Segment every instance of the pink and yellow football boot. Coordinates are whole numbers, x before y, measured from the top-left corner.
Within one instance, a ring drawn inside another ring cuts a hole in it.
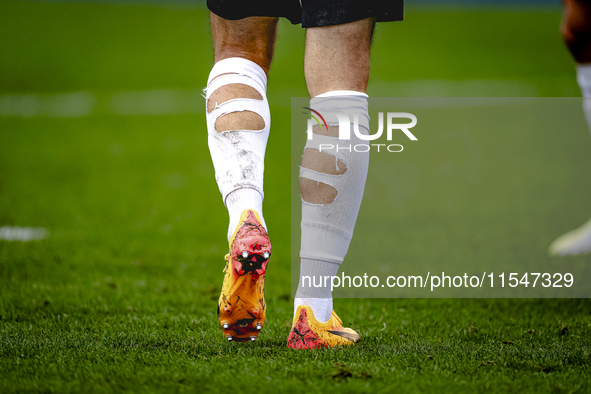
[[[264,325],[266,305],[264,300],[266,268],[271,254],[271,243],[258,215],[254,210],[244,210],[241,215],[239,223],[229,242],[230,253],[225,256],[227,263],[224,270],[225,274],[221,293],[218,303],[218,321],[228,341],[255,341]]]
[[[323,348],[347,345],[354,345],[360,338],[359,334],[353,330],[342,326],[343,322],[336,314],[333,309],[332,315],[329,321],[325,323],[320,322],[314,317],[311,306],[299,306],[294,317],[291,330],[288,338],[287,347],[295,349],[306,349]]]

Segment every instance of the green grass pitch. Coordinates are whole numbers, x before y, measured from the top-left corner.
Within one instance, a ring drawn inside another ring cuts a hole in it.
[[[273,124],[267,154],[265,217],[271,231],[274,253],[267,280],[268,321],[257,343],[226,343],[214,316],[224,267],[226,215],[216,186],[207,148],[202,99],[195,98],[196,113],[173,113],[157,116],[117,113],[117,92],[154,91],[154,95],[202,89],[212,62],[207,10],[200,6],[155,7],[134,5],[64,4],[0,1],[0,105],[9,96],[49,97],[57,93],[91,92],[96,101],[89,115],[78,117],[0,115],[0,225],[46,227],[52,236],[36,242],[0,241],[0,392],[283,392],[503,392],[590,392],[591,303],[585,299],[542,300],[514,299],[337,299],[335,307],[346,323],[359,331],[363,339],[356,347],[315,351],[291,351],[285,347],[293,310],[290,298],[289,119],[290,97],[306,95],[302,68],[304,31],[282,22],[269,88]],[[375,39],[370,95],[419,95],[578,96],[573,64],[559,36],[560,9],[452,8],[408,7],[405,22],[379,25]],[[588,158],[591,146],[586,130],[561,130],[565,135],[564,160],[572,160],[573,178],[590,185]],[[572,187],[570,204],[555,203],[563,210],[564,221],[553,236],[577,226],[591,214],[591,201]]]

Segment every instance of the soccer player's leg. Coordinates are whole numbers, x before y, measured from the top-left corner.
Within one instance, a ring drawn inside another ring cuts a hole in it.
[[[333,310],[331,282],[323,279],[336,275],[349,247],[362,198],[368,169],[369,151],[357,152],[350,146],[366,143],[351,133],[351,140],[339,140],[338,119],[330,111],[340,110],[349,115],[352,121],[354,114],[358,116],[361,132],[368,134],[369,117],[366,91],[369,73],[369,60],[371,39],[375,22],[372,17],[353,22],[332,26],[308,28],[306,35],[305,68],[306,81],[311,98],[311,109],[324,115],[328,128],[313,127],[313,139],[308,141],[302,157],[300,184],[302,203],[300,281],[294,302],[295,312],[291,331],[288,338],[288,347],[305,349],[354,344],[360,336],[351,329],[343,327],[342,322]],[[319,287],[307,286],[302,277],[314,278],[313,282],[323,284]]]
[[[242,341],[255,341],[265,322],[266,305],[264,298],[264,288],[266,269],[271,252],[271,246],[262,213],[264,156],[270,127],[270,114],[266,94],[267,75],[273,55],[278,18],[266,17],[253,17],[227,21],[211,12],[211,22],[215,61],[209,77],[206,91],[206,113],[208,133],[208,143],[215,171],[216,180],[229,214],[228,240],[230,249],[226,257],[225,275],[218,304],[218,321],[227,340]]]
[[[591,0],[562,0],[565,8],[561,28],[561,32],[568,48],[577,64],[577,78],[583,98],[583,109],[588,123],[591,128]],[[561,236],[551,244],[549,250],[552,255],[577,255],[591,252],[591,219],[582,226]]]

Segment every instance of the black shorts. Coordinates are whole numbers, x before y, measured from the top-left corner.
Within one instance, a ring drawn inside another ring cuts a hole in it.
[[[370,17],[375,17],[377,22],[398,21],[403,20],[403,0],[300,0],[279,0],[207,0],[208,9],[221,18],[229,20],[236,20],[254,16],[273,17],[285,17],[293,24],[302,24],[302,28],[336,25],[355,21]]]

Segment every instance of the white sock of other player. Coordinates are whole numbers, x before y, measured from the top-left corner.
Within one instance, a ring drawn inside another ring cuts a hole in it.
[[[227,239],[231,237],[238,223],[241,212],[246,209],[254,209],[259,215],[263,225],[266,229],[262,211],[263,191],[264,158],[270,127],[270,113],[266,95],[267,78],[263,69],[255,63],[243,58],[234,57],[219,61],[212,68],[205,91],[207,111],[208,144],[215,171],[215,177],[230,217]]]
[[[591,97],[591,63],[586,64],[577,64],[577,81],[579,85],[583,97]]]
[[[300,280],[294,304],[296,310],[299,305],[310,305],[317,320],[325,322],[330,319],[332,312],[331,280],[323,280],[328,276],[335,276],[349,248],[363,195],[367,175],[369,159],[369,146],[365,149],[358,149],[362,145],[368,145],[367,141],[359,139],[353,129],[353,123],[348,124],[351,132],[349,140],[339,139],[339,123],[336,111],[347,114],[351,122],[357,117],[360,133],[369,135],[369,120],[367,94],[351,91],[333,91],[311,98],[310,105],[312,110],[326,120],[327,126],[318,127],[314,125],[312,139],[307,140],[300,169],[300,186],[302,194],[301,249]],[[308,286],[305,277],[310,277],[312,286]]]
[[[550,245],[549,252],[554,255],[577,255],[591,252],[591,220],[590,220],[582,226],[561,236]],[[583,110],[588,124],[591,129],[591,64],[577,64],[577,80],[580,87],[583,98]]]

